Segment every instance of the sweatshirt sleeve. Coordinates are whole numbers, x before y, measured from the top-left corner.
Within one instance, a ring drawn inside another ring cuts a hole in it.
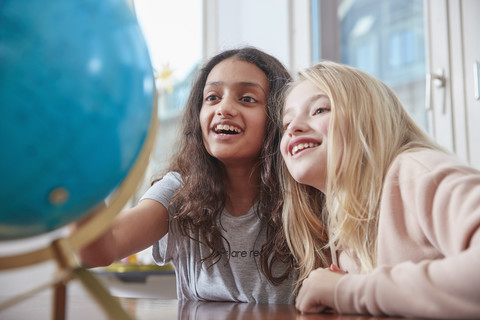
[[[357,313],[379,315],[421,317],[440,319],[445,318],[480,318],[480,172],[467,166],[462,165],[450,156],[433,151],[427,151],[401,155],[394,163],[388,173],[384,187],[382,198],[379,228],[379,242],[385,238],[387,245],[379,243],[378,258],[381,262],[385,254],[388,258],[369,274],[348,274],[341,279],[335,290],[335,302],[337,311],[344,313]],[[416,241],[417,245],[405,249],[405,243],[410,244]],[[407,249],[407,254],[400,252]]]

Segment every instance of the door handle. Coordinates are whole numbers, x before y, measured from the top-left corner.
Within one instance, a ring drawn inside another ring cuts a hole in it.
[[[445,87],[446,78],[445,78],[444,74],[444,70],[443,68],[439,68],[436,73],[427,73],[426,76],[426,93],[425,106],[427,110],[431,110],[432,108],[432,85],[436,87],[437,88],[441,88]]]

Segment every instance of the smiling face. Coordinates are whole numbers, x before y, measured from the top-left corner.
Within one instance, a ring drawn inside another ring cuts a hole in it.
[[[263,71],[253,64],[233,57],[222,61],[213,68],[207,78],[203,93],[203,100],[200,117],[203,141],[208,153],[225,164],[243,164],[252,165],[257,162],[262,149],[266,130],[265,127],[267,119],[266,106],[269,87],[267,78]]]
[[[320,90],[310,80],[304,80],[298,84],[291,90],[286,99],[285,104],[283,120],[284,132],[281,142],[281,153],[288,169],[293,178],[300,183],[314,187],[325,193],[326,186],[328,145],[327,141],[331,110],[331,105],[330,100],[325,93]]]

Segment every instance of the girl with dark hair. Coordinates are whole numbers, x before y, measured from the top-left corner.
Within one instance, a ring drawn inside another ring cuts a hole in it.
[[[153,256],[158,264],[173,262],[176,271],[178,299],[197,300],[272,303],[292,303],[295,279],[292,258],[284,237],[281,219],[282,199],[278,175],[279,157],[278,146],[281,136],[279,121],[282,91],[291,78],[284,66],[275,58],[255,48],[248,47],[223,52],[215,56],[201,69],[192,89],[184,111],[179,147],[162,179],[154,182],[137,206],[120,214],[109,232],[79,253],[84,264],[91,266],[106,265],[153,245]]]

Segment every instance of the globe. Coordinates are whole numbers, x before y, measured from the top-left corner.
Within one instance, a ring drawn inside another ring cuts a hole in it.
[[[119,186],[135,162],[148,133],[154,106],[155,86],[149,54],[132,7],[124,0],[64,0],[54,1],[32,0],[4,0],[0,7],[0,240],[14,240],[50,232],[79,219],[101,202]]]

